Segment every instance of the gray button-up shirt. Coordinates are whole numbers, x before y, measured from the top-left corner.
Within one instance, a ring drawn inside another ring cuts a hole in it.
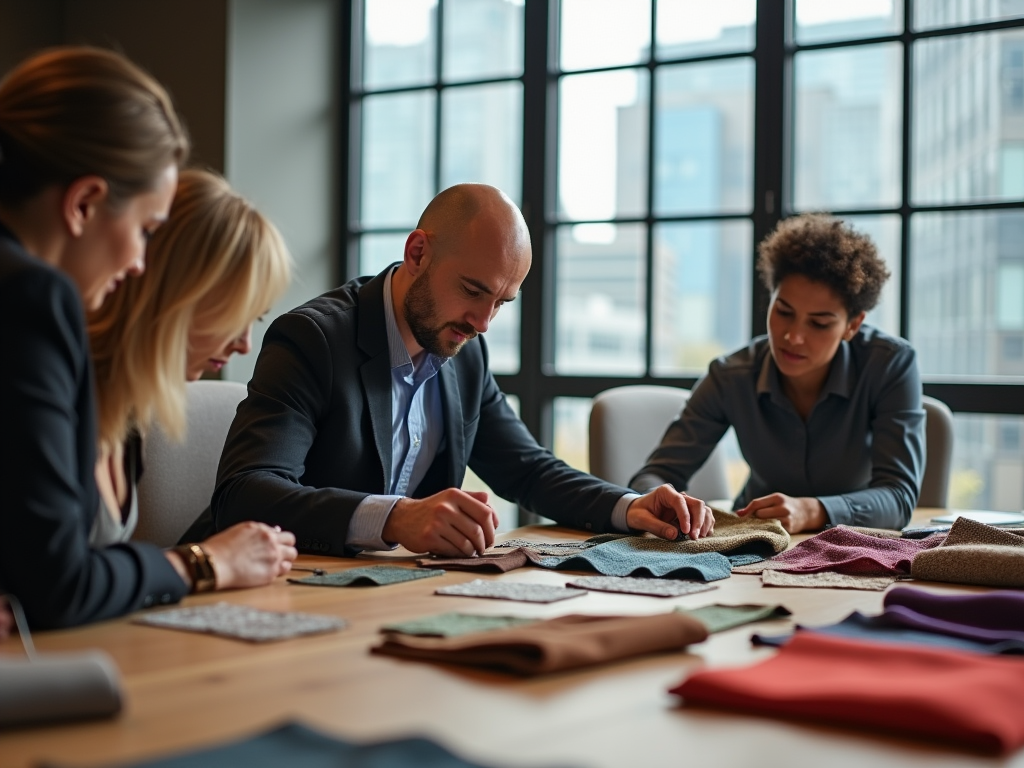
[[[660,445],[629,485],[641,491],[666,481],[683,490],[730,426],[734,427],[742,454],[750,467],[749,479],[734,503],[738,509],[755,499],[777,491],[795,497],[816,497],[822,502],[830,523],[895,528],[906,526],[917,501],[925,463],[924,412],[921,403],[922,389],[913,348],[906,342],[864,324],[853,340],[841,342],[818,400],[805,423],[785,393],[765,336],[756,338],[745,348],[713,362],[697,385],[680,417],[668,427]]]

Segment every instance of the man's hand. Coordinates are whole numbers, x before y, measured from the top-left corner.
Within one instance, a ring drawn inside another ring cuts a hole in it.
[[[451,488],[421,500],[403,498],[396,503],[385,524],[382,534],[384,541],[400,544],[413,552],[424,552],[451,557],[470,556],[482,553],[493,544],[498,518],[494,509],[487,504],[488,496],[486,492],[460,490]]]
[[[205,540],[202,545],[213,560],[217,589],[238,588],[261,586],[288,572],[297,555],[294,534],[257,522],[249,521],[237,524]]]
[[[736,512],[737,515],[744,516],[748,515],[761,519],[778,519],[788,533],[793,534],[803,531],[822,529],[828,521],[823,504],[815,497],[791,497],[781,493],[774,493],[753,500],[744,508]]]
[[[677,491],[671,485],[662,485],[630,503],[627,513],[627,523],[630,529],[650,532],[662,538],[672,540],[685,535],[694,540],[706,536],[713,531],[714,519],[711,509],[700,500]]]

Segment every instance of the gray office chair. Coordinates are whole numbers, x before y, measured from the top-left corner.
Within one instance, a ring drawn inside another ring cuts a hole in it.
[[[248,393],[244,384],[221,381],[198,381],[187,384],[187,431],[183,443],[175,442],[157,427],[152,429],[143,444],[144,473],[139,486],[139,522],[133,538],[165,547],[173,546],[210,502],[215,484],[216,472],[227,434],[239,403]]]
[[[689,390],[664,386],[632,385],[606,390],[594,398],[590,418],[590,472],[596,476],[619,485],[625,485],[642,466],[646,458],[659,443],[667,427],[679,414],[689,398]],[[726,472],[725,456],[720,444],[691,479],[687,493],[707,501],[731,499]]]
[[[922,396],[922,404],[926,414],[926,464],[918,503],[918,507],[930,507],[947,508],[948,500],[954,442],[953,415],[949,407],[941,401],[931,397]]]

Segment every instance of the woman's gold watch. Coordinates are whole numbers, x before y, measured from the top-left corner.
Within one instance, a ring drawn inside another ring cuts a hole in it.
[[[200,544],[194,543],[175,547],[174,551],[180,556],[192,580],[192,592],[197,593],[212,591],[216,588],[216,575],[212,558],[203,548]]]

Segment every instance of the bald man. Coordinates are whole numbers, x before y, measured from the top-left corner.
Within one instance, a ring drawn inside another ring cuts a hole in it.
[[[460,490],[468,465],[498,494],[559,523],[590,531],[648,531],[669,539],[682,535],[697,538],[710,532],[714,519],[703,503],[663,486],[642,497],[571,468],[540,446],[508,405],[490,372],[483,334],[502,305],[515,300],[532,262],[529,232],[518,208],[498,189],[480,184],[463,184],[443,191],[429,204],[406,242],[402,261],[372,278],[358,278],[278,318],[268,330],[245,401],[240,405],[226,442],[211,507],[213,527],[218,531],[250,518],[294,531],[299,551],[339,556],[403,545],[412,551],[454,556],[478,554],[493,544],[497,519],[485,493]]]

